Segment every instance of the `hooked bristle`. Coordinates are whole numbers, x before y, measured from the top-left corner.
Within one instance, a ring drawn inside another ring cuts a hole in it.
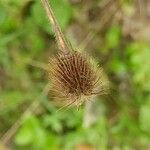
[[[82,54],[78,52],[72,51],[74,52],[68,52],[68,54],[60,53],[55,57],[50,59],[50,68],[49,77],[51,81],[52,85],[52,92],[55,97],[56,101],[61,100],[62,103],[63,99],[66,103],[71,102],[77,105],[81,104],[92,96],[96,95],[100,95],[104,94],[108,91],[108,87],[107,80],[105,81],[103,77],[103,73],[102,69],[97,67],[94,63],[91,58],[84,54]]]

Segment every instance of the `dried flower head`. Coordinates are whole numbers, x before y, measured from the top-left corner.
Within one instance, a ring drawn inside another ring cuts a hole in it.
[[[108,90],[108,86],[107,81],[104,77],[102,69],[98,68],[97,67],[93,60],[86,55],[87,54],[82,54],[78,52],[74,51],[66,54],[62,53],[59,53],[56,57],[52,58],[50,58],[50,68],[49,77],[51,81],[52,85],[52,90],[51,90],[57,101],[64,102],[77,105],[78,106],[87,100],[90,100],[92,96],[106,94]]]
[[[108,91],[108,82],[104,75],[102,69],[98,67],[90,57],[85,54],[83,54],[79,52],[74,51],[70,45],[67,42],[60,28],[56,19],[49,3],[48,0],[41,0],[46,11],[48,17],[54,29],[56,37],[56,39],[59,49],[57,56],[50,58],[49,62],[49,69],[50,67],[49,74],[49,78],[52,85],[52,87],[51,92],[57,101],[62,102],[63,102],[69,105],[74,104],[78,106],[87,100],[91,99],[92,96],[106,94]]]

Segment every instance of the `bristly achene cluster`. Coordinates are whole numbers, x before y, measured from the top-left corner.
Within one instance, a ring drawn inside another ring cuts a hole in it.
[[[106,94],[108,90],[108,82],[106,78],[104,76],[102,69],[98,67],[90,57],[85,54],[83,54],[79,52],[74,51],[67,43],[60,28],[54,15],[50,5],[49,6],[48,0],[41,0],[48,16],[49,20],[51,23],[54,29],[56,35],[56,39],[59,49],[59,50],[58,54],[49,60],[49,78],[52,86],[51,91],[56,101],[62,102],[67,104],[69,105],[74,104],[78,106],[87,100],[90,100],[92,96]]]

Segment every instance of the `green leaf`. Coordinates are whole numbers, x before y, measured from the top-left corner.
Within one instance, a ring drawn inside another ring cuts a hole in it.
[[[149,100],[146,104],[141,107],[140,112],[140,125],[142,129],[150,134],[150,98]]]
[[[0,103],[2,107],[1,106],[0,113],[6,113],[6,112],[16,108],[26,97],[26,95],[21,92],[22,91],[16,90],[11,91],[7,90],[8,91],[0,91]]]
[[[35,138],[36,140],[36,142],[40,142],[40,144],[42,140],[40,141],[37,137],[39,133],[40,137],[42,135],[40,131],[40,124],[37,118],[33,116],[28,116],[24,118],[23,119],[23,124],[16,136],[15,141],[16,144],[18,145],[25,146],[23,145],[28,145],[34,142],[35,142]],[[44,138],[42,137],[41,137],[42,139]]]
[[[62,126],[61,121],[58,115],[56,114],[52,114],[54,115],[45,115],[44,118],[44,123],[46,127],[49,126],[54,130],[58,132],[62,131]]]
[[[115,57],[116,58],[112,59],[110,66],[110,68],[113,72],[118,74],[122,74],[126,72],[126,67],[125,63],[123,63],[120,59]]]
[[[53,150],[58,150],[59,149],[58,146],[59,148],[59,144],[60,140],[59,137],[53,134],[49,133],[47,133],[46,139],[45,143],[44,150],[49,150],[51,148]]]
[[[34,138],[34,133],[33,135],[32,129],[29,123],[27,121],[22,127],[17,134],[15,138],[15,143],[18,145],[22,145],[22,146],[31,144],[32,143]]]
[[[22,126],[16,135],[15,139],[15,143],[19,146],[33,146],[35,150],[36,149],[41,149],[48,150],[48,148],[53,148],[54,150],[58,148],[59,142],[59,138],[55,138],[57,137],[51,133],[48,133],[42,126],[40,122],[36,117],[32,116],[28,116],[24,118],[23,122],[24,122]]]
[[[118,46],[120,41],[121,35],[121,30],[119,26],[112,26],[108,31],[106,34],[106,44],[108,47],[109,48],[114,48]]]
[[[150,87],[150,75],[149,77],[150,71],[150,60],[149,62],[150,54],[150,45],[147,45],[149,44],[138,42],[140,43],[134,42],[130,44],[129,44],[126,49],[127,54],[129,58],[130,65],[129,66],[133,72],[133,80],[136,84],[141,85],[143,89],[149,91]]]
[[[2,7],[0,7],[0,28],[1,26],[4,22],[6,18],[7,14],[6,16],[6,10]]]

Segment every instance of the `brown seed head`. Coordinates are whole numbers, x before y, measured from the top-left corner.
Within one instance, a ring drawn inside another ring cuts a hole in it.
[[[104,94],[108,91],[108,87],[107,80],[104,80],[104,77],[102,69],[98,68],[97,67],[94,63],[91,58],[84,54],[79,53],[79,52],[74,51],[72,52],[68,52],[67,54],[61,53],[60,52],[57,56],[50,59],[50,68],[49,77],[51,81],[52,85],[52,92],[55,97],[56,101],[61,100],[62,103],[63,99],[66,103],[71,102],[77,105],[81,105],[84,101],[90,99],[92,95],[93,96],[99,94]]]
[[[98,94],[103,95],[101,94],[106,94],[108,90],[108,83],[106,79],[104,77],[102,69],[98,68],[97,67],[94,62],[91,58],[84,54],[82,54],[73,50],[72,46],[68,43],[62,32],[49,3],[48,0],[41,0],[43,5],[45,9],[50,22],[52,25],[55,32],[56,38],[57,43],[59,48],[59,52],[57,56],[50,59],[50,66],[49,77],[52,84],[52,89],[51,91],[57,102],[60,100],[70,105],[72,104],[76,104],[78,106],[84,102],[86,100],[91,99],[91,97]]]

